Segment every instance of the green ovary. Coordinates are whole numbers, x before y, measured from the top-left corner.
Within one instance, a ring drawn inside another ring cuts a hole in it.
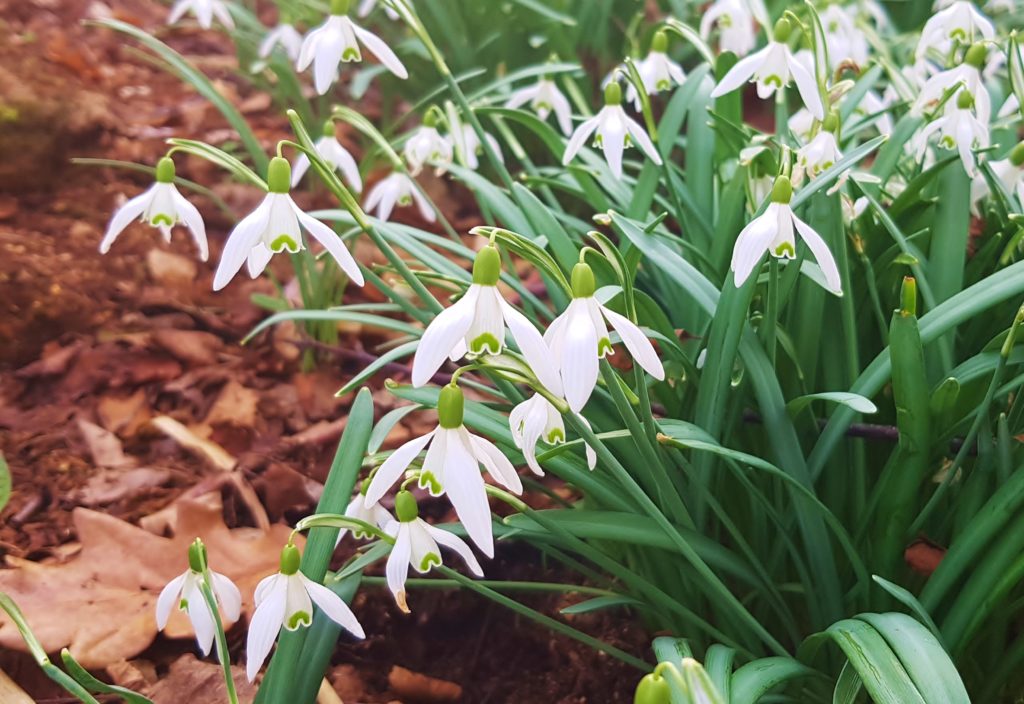
[[[441,483],[433,473],[429,471],[424,471],[420,473],[418,480],[418,485],[420,488],[427,489],[432,496],[440,496],[443,492],[443,487]]]
[[[291,253],[296,253],[302,248],[289,234],[281,234],[274,239],[270,244],[271,251],[278,253],[286,249]]]
[[[609,338],[603,336],[598,342],[598,356],[602,358],[610,354],[614,354],[614,348]]]
[[[150,224],[154,227],[161,225],[173,226],[175,223],[174,219],[169,215],[161,213],[157,213],[150,218]]]
[[[305,625],[308,626],[311,622],[311,616],[309,613],[302,611],[297,611],[289,617],[285,626],[290,630],[295,630],[301,626]]]
[[[440,566],[442,563],[441,557],[437,553],[429,552],[422,559],[419,566],[419,572],[425,572],[429,571],[432,565],[436,565]]]
[[[795,250],[793,245],[788,242],[783,242],[776,246],[774,253],[776,257],[795,258]]]
[[[483,333],[472,340],[469,346],[470,352],[475,355],[483,354],[485,352],[493,355],[499,353],[501,349],[501,343],[495,336],[490,333]]]

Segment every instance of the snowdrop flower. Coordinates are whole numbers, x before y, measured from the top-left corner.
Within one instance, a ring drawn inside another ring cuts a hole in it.
[[[973,149],[989,147],[989,133],[988,126],[980,121],[973,111],[974,101],[972,94],[965,90],[961,90],[956,97],[955,104],[951,101],[947,106],[943,116],[933,121],[920,132],[917,138],[917,159],[924,159],[930,137],[938,132],[940,136],[938,142],[944,149],[957,149],[966,173],[973,178],[976,174],[976,162]]]
[[[470,124],[460,123],[454,125],[451,134],[456,154],[464,165],[474,171],[479,168],[479,155],[483,152],[482,144],[476,131]],[[490,133],[484,133],[485,139],[498,158],[503,161],[503,155],[498,141]]]
[[[359,5],[357,12],[359,17],[366,17],[371,13],[378,3],[378,0],[362,0]],[[385,5],[385,12],[388,18],[392,20],[396,20],[400,17],[398,13],[389,6]]]
[[[350,152],[341,145],[336,136],[333,120],[328,120],[324,125],[322,135],[314,145],[317,152],[326,163],[341,173],[345,180],[354,192],[359,193],[362,189],[362,182],[357,164]],[[300,181],[311,165],[309,158],[305,153],[301,153],[293,166],[291,184],[294,188]]]
[[[247,637],[246,672],[248,681],[252,683],[270,651],[282,626],[290,632],[311,624],[314,604],[328,617],[359,638],[365,638],[364,631],[347,604],[335,593],[323,585],[309,579],[299,571],[301,556],[297,547],[290,543],[282,549],[280,571],[261,580],[255,591],[255,611],[251,620]]]
[[[921,115],[925,108],[939,101],[951,89],[958,85],[962,86],[960,90],[968,91],[974,98],[974,109],[980,122],[988,126],[991,116],[991,99],[983,80],[981,70],[984,66],[987,50],[983,43],[976,43],[969,48],[959,66],[936,74],[927,80],[912,107],[914,114]]]
[[[378,502],[421,452],[430,444],[417,479],[419,487],[427,489],[432,496],[447,495],[457,515],[473,542],[489,557],[493,557],[493,541],[490,510],[480,469],[481,463],[497,482],[515,494],[522,494],[522,483],[512,464],[494,444],[484,438],[471,434],[463,425],[464,398],[461,390],[453,383],[441,388],[438,403],[438,426],[427,434],[409,441],[393,452],[373,476],[365,498],[366,505]]]
[[[436,215],[430,204],[417,188],[411,177],[401,172],[394,172],[376,184],[368,193],[364,206],[366,210],[371,211],[376,210],[378,219],[385,221],[389,220],[395,205],[404,207],[415,204],[421,217],[426,221],[431,223],[435,221]]]
[[[806,107],[819,121],[825,118],[824,106],[814,76],[794,55],[786,44],[791,32],[791,25],[788,20],[781,19],[775,24],[774,37],[763,49],[739,61],[722,79],[711,93],[712,98],[720,97],[738,88],[748,81],[756,82],[758,96],[764,100],[788,84],[792,78]]]
[[[571,276],[572,300],[566,310],[553,321],[545,334],[545,339],[561,372],[565,398],[573,412],[579,413],[590,398],[598,378],[599,359],[614,353],[606,322],[618,333],[625,347],[641,367],[658,380],[665,379],[664,369],[653,346],[638,326],[626,317],[607,308],[594,297],[596,283],[592,268],[582,261],[574,266]]]
[[[515,406],[509,416],[510,431],[517,448],[521,450],[530,469],[538,476],[545,476],[536,458],[536,445],[540,439],[550,445],[563,443],[566,437],[564,423],[557,409],[540,394],[536,394],[529,399]],[[592,471],[596,466],[596,453],[589,445],[585,445],[588,466]],[[587,423],[583,416],[577,415],[580,420]]]
[[[221,290],[247,261],[249,275],[254,279],[265,269],[273,254],[287,251],[294,254],[305,248],[300,232],[300,226],[324,246],[344,272],[359,286],[363,286],[363,276],[356,263],[338,235],[331,228],[302,211],[288,195],[292,169],[286,159],[275,157],[270,162],[267,181],[269,192],[257,208],[236,225],[229,236],[214,278],[213,290]]]
[[[736,287],[741,286],[747,279],[766,251],[777,258],[795,259],[796,255],[794,228],[810,249],[823,273],[829,290],[837,295],[841,295],[841,279],[835,260],[821,236],[794,214],[789,204],[792,197],[792,187],[788,177],[780,176],[776,179],[771,196],[772,201],[763,214],[753,220],[739,234],[733,252],[731,265]]]
[[[168,18],[168,24],[173,24],[180,20],[188,11],[194,15],[199,25],[204,29],[210,29],[215,18],[227,29],[232,31],[235,27],[233,19],[227,6],[222,0],[179,0],[173,5]]]
[[[756,37],[753,13],[744,0],[715,0],[702,16],[699,28],[700,34],[705,41],[709,39],[712,29],[717,26],[719,30],[719,45],[721,53],[728,51],[742,57],[752,51],[756,43]]]
[[[331,0],[331,14],[325,22],[305,36],[297,63],[297,69],[304,72],[312,63],[315,88],[320,95],[325,94],[337,77],[339,62],[362,62],[360,43],[379,59],[386,68],[401,79],[408,78],[407,70],[389,46],[378,36],[356,25],[348,16],[349,0]]]
[[[405,143],[403,153],[413,176],[417,175],[429,160],[440,164],[451,163],[453,156],[453,147],[451,141],[440,134],[436,127],[436,117],[432,109],[426,114],[422,125],[414,131]],[[438,174],[443,173],[443,166],[438,166]]]
[[[814,138],[797,150],[798,167],[802,173],[806,173],[809,177],[813,178],[839,161],[842,157],[836,138],[836,132],[839,127],[838,115],[831,113],[822,124],[822,128]]]
[[[460,538],[419,518],[416,500],[409,491],[403,490],[397,494],[395,503],[398,520],[391,520],[384,531],[396,539],[387,561],[385,570],[387,583],[400,609],[405,613],[410,613],[406,598],[405,585],[409,566],[421,574],[425,574],[434,566],[443,565],[439,545],[449,548],[460,556],[474,575],[482,577],[483,571],[469,546]]]
[[[554,81],[546,77],[542,77],[535,85],[513,91],[505,105],[508,108],[518,108],[528,103],[532,109],[542,121],[547,119],[548,115],[553,112],[561,130],[567,137],[572,133],[571,108],[567,99],[558,88]]]
[[[621,106],[622,93],[618,82],[612,81],[605,88],[605,105],[596,116],[586,120],[577,127],[567,145],[562,161],[563,165],[568,165],[576,155],[590,136],[596,133],[594,144],[602,149],[611,171],[616,178],[622,178],[622,156],[625,147],[632,141],[657,165],[661,165],[662,161],[649,137],[642,127],[627,116]]]
[[[280,46],[291,61],[297,61],[302,45],[303,39],[301,34],[290,24],[286,22],[282,22],[265,36],[258,48],[258,57],[262,59],[268,59],[276,47]]]
[[[894,128],[892,116],[884,111],[891,107],[892,100],[879,95],[876,91],[869,90],[862,97],[859,103],[854,109],[855,114],[865,117],[876,116],[874,125],[880,135],[891,136]]]
[[[820,13],[820,19],[827,39],[830,64],[833,69],[837,67],[845,61],[851,61],[859,66],[864,66],[868,59],[868,43],[863,31],[856,26],[856,19],[851,11],[838,5],[830,5]]]
[[[788,128],[791,133],[801,141],[807,141],[810,137],[814,126],[815,118],[807,108],[800,108],[791,115],[787,121]]]
[[[436,316],[423,333],[412,364],[412,383],[416,388],[427,384],[446,359],[456,360],[465,355],[500,354],[505,346],[506,328],[510,331],[527,363],[542,384],[555,395],[561,395],[562,388],[557,368],[552,361],[542,335],[525,316],[506,302],[497,287],[501,271],[501,257],[496,247],[490,244],[479,251],[473,265],[473,282],[460,300]]]
[[[174,606],[188,615],[196,635],[197,642],[203,655],[208,655],[215,637],[216,627],[214,617],[202,593],[203,572],[206,568],[206,555],[205,548],[200,540],[196,539],[189,548],[189,568],[166,585],[158,597],[156,608],[157,629],[164,630]],[[221,574],[209,570],[211,580],[210,587],[227,620],[234,622],[239,619],[242,605],[240,592],[231,580]]]
[[[929,18],[922,29],[920,39],[915,52],[915,57],[922,60],[931,48],[940,54],[946,54],[952,47],[952,42],[969,43],[981,40],[991,40],[995,38],[994,25],[968,0],[958,0],[945,9],[936,13]]]
[[[172,159],[164,156],[157,164],[154,184],[143,193],[129,200],[114,213],[99,247],[99,252],[105,255],[123,230],[134,220],[139,219],[160,231],[166,243],[171,241],[172,228],[181,222],[187,226],[198,249],[201,260],[207,261],[209,254],[204,222],[197,208],[181,196],[174,184],[175,168]]]
[[[994,175],[1003,186],[1008,194],[1015,195],[1018,201],[1018,212],[1020,212],[1020,206],[1024,206],[1024,141],[1015,147],[1006,159],[990,162],[990,167]],[[983,174],[979,173],[973,179],[971,193],[971,200],[973,208],[977,212],[976,204],[990,193],[989,183]]]
[[[379,528],[384,528],[393,519],[390,513],[377,502],[367,505],[365,498],[370,482],[368,479],[362,482],[360,490],[355,495],[345,509],[344,516],[355,519]],[[374,537],[362,527],[340,528],[336,542],[336,547],[350,531],[354,538],[364,540]]]
[[[637,63],[637,69],[642,81],[645,90],[649,96],[668,90],[674,85],[681,84],[685,79],[685,74],[680,66],[667,56],[668,36],[664,31],[658,30],[653,37],[649,54],[643,59]],[[637,111],[641,111],[641,101],[635,87],[630,82],[626,97],[627,101],[633,103]]]

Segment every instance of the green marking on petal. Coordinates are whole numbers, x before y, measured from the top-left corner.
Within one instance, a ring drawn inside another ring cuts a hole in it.
[[[598,342],[598,355],[602,358],[608,355],[614,355],[614,348],[609,338],[607,337],[602,337]]]
[[[288,618],[285,625],[287,629],[293,631],[302,626],[307,626],[311,624],[311,614],[304,611],[297,611]]]
[[[660,92],[661,91],[665,91],[671,88],[671,81],[663,79],[656,82],[656,90]]]
[[[535,109],[539,110],[543,110],[552,111],[554,107],[549,102],[541,100],[542,101],[536,101],[534,104]]]
[[[183,598],[182,598],[179,603],[179,607],[178,605],[179,610],[183,611],[187,611],[189,603],[187,599]]]
[[[951,137],[947,135],[942,137],[939,141],[940,144],[947,149],[954,149],[956,146],[955,140]]]
[[[156,227],[162,224],[169,226],[173,226],[175,224],[175,220],[169,215],[162,213],[157,213],[150,218],[150,222],[151,226]]]
[[[429,571],[432,565],[436,565],[440,566],[442,562],[440,555],[429,551],[423,558],[420,563],[419,568],[420,573]]]
[[[783,83],[781,79],[778,75],[773,74],[768,76],[763,79],[763,83],[767,85],[774,85],[780,89],[783,87]]]
[[[357,62],[361,61],[361,57],[359,51],[354,48],[348,48],[343,51],[342,58],[342,62]]]
[[[299,244],[288,234],[281,234],[271,242],[270,249],[275,253],[279,253],[287,249],[288,252],[293,253],[297,253],[301,248]]]
[[[406,207],[412,204],[412,197],[406,194],[401,196],[397,199],[397,203],[402,207]]]
[[[501,344],[497,338],[491,333],[483,333],[471,341],[469,347],[470,353],[476,355],[487,353],[493,355],[499,354],[501,350]]]
[[[773,254],[777,257],[784,257],[790,259],[795,258],[795,250],[792,244],[788,242],[783,242],[776,247]]]
[[[427,489],[432,496],[440,496],[443,492],[443,486],[434,474],[429,471],[422,471],[419,476],[418,481],[418,486],[423,489]]]
[[[560,428],[553,428],[545,437],[547,444],[557,444],[565,441],[565,434]]]

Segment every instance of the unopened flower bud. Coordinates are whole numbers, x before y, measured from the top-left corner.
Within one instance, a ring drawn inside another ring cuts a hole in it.
[[[653,36],[651,44],[651,51],[655,52],[664,53],[668,50],[668,37],[666,32],[662,30],[658,30]]]
[[[207,563],[207,557],[205,547],[200,538],[196,538],[193,543],[189,546],[188,553],[188,561],[190,569],[195,572],[203,572]]]
[[[666,679],[655,673],[647,673],[640,681],[636,689],[634,699],[634,704],[669,704],[671,694],[669,685]]]

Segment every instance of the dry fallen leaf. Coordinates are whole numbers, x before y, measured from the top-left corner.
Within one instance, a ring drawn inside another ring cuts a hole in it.
[[[244,386],[232,379],[224,387],[205,418],[204,423],[211,426],[221,424],[244,428],[250,428],[256,426],[257,408],[260,398],[257,392]]]
[[[168,416],[159,416],[152,419],[151,425],[184,447],[200,455],[206,459],[215,467],[223,471],[231,471],[234,467],[237,461],[220,446],[213,442],[200,437],[178,421]]]
[[[184,701],[193,704],[223,704],[227,699],[225,682],[221,667],[214,662],[198,660],[194,655],[183,655],[171,664],[168,673],[158,681],[147,687],[143,687],[142,693],[150,698],[156,704],[179,704]],[[250,683],[246,680],[244,668],[233,666],[232,673],[238,698],[240,704],[249,704],[254,700],[258,686]]]
[[[87,506],[94,506],[111,503],[127,496],[167,483],[172,478],[169,470],[144,467],[132,469],[108,469],[91,475],[86,485],[74,492],[70,498],[78,505]]]
[[[389,673],[388,678],[389,685],[400,698],[421,702],[429,702],[438,703],[459,701],[462,696],[462,687],[455,683],[435,678],[408,670],[399,666],[394,666]]]
[[[106,468],[125,468],[134,466],[134,460],[123,452],[122,444],[115,434],[79,417],[78,427],[87,445],[95,465]]]

